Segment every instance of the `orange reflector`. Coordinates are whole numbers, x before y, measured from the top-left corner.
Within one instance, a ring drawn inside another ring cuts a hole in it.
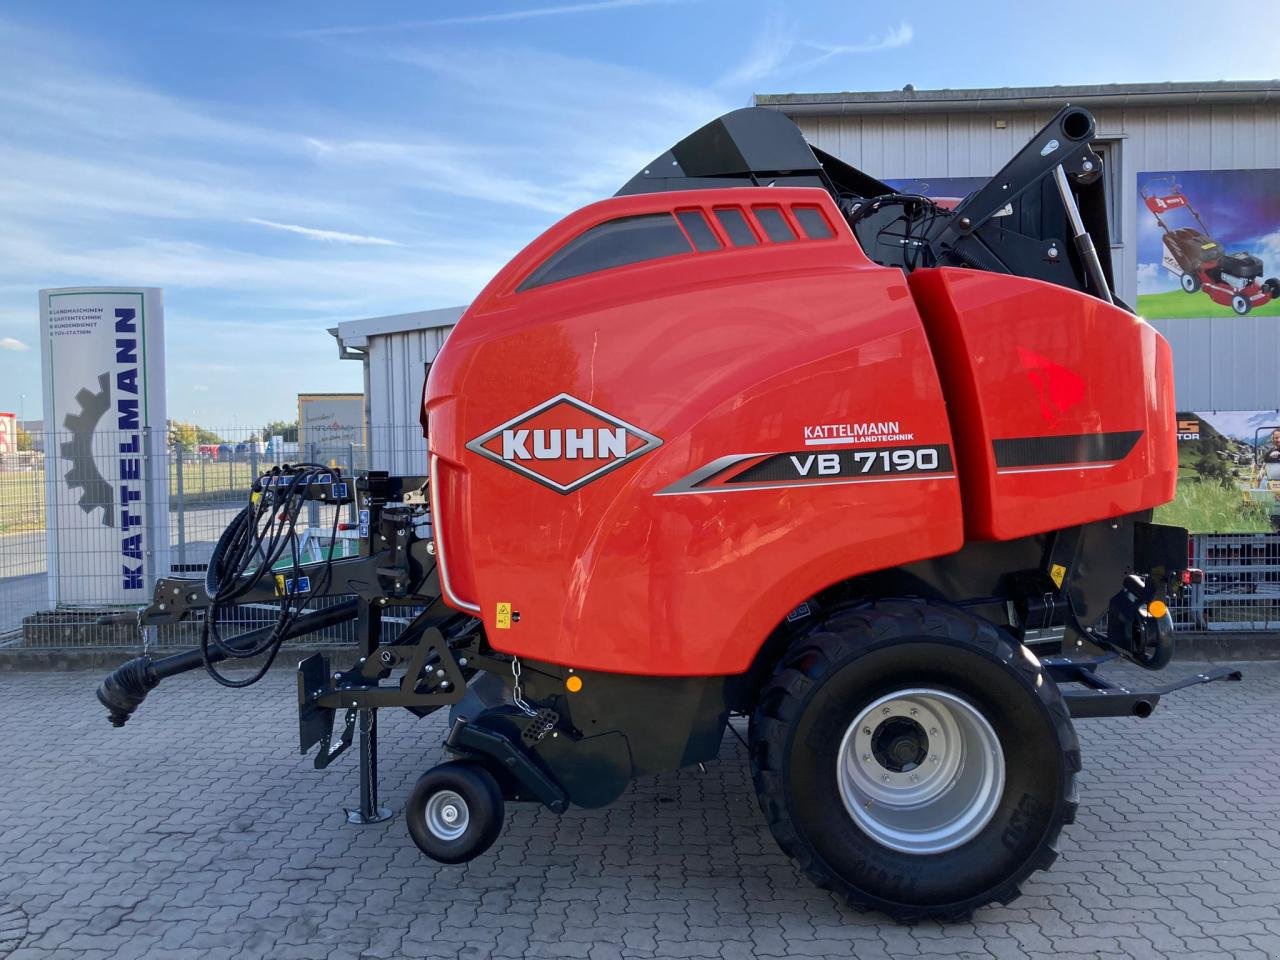
[[[1168,611],[1167,605],[1163,602],[1159,600],[1154,600],[1148,604],[1148,612],[1152,617],[1159,618],[1163,617]]]
[[[577,693],[583,688],[583,682],[580,676],[572,675],[565,679],[565,688],[571,693]]]

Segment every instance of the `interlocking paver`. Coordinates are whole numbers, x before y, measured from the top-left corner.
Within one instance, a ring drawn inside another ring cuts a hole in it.
[[[639,782],[611,808],[556,815],[528,806],[511,806],[505,833],[487,856],[465,868],[431,864],[411,846],[401,819],[363,828],[346,825],[342,808],[355,802],[354,764],[345,760],[323,772],[295,754],[293,677],[281,670],[247,691],[227,691],[196,675],[166,681],[122,731],[109,729],[93,696],[93,674],[6,674],[0,829],[0,955],[22,960],[114,960],[242,957],[369,960],[398,957],[493,958],[624,958],[927,957],[1158,960],[1189,957],[1280,959],[1280,732],[1280,663],[1254,663],[1243,685],[1215,685],[1167,698],[1152,720],[1080,722],[1085,761],[1078,823],[1064,833],[1058,865],[1026,882],[1021,900],[981,911],[970,924],[899,926],[878,915],[856,913],[806,882],[778,851],[757,811],[740,743],[727,737],[720,762]],[[444,719],[382,712],[382,801],[398,809],[420,774],[440,758]]]

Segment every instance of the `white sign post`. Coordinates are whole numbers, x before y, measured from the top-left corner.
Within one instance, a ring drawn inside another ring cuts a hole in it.
[[[40,290],[40,311],[44,393],[44,437],[49,586],[50,603],[64,607],[103,607],[148,604],[156,577],[168,573],[169,535],[168,510],[169,475],[165,410],[164,352],[162,291],[157,288],[86,287]]]

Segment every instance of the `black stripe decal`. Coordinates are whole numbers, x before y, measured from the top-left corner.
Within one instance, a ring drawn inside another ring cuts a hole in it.
[[[993,440],[993,446],[997,468],[1006,468],[1097,463],[1123,460],[1135,446],[1143,431],[1137,430],[1049,437],[1045,436]]]

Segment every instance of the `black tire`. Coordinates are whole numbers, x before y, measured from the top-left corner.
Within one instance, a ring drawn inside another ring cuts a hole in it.
[[[468,761],[453,761],[436,766],[421,777],[411,793],[404,813],[411,837],[421,851],[432,859],[448,864],[466,863],[484,853],[496,839],[503,825],[504,800],[496,779],[479,764]],[[453,825],[439,816],[441,806],[448,813],[448,807],[453,807]],[[447,835],[461,817],[465,817],[465,823],[456,836]]]
[[[761,693],[753,718],[750,752],[753,776],[761,808],[778,843],[813,882],[846,898],[855,907],[879,910],[902,922],[929,917],[961,919],[990,902],[1008,903],[1020,894],[1019,886],[1032,872],[1049,867],[1056,858],[1055,844],[1063,825],[1073,821],[1076,808],[1074,775],[1080,770],[1080,746],[1058,687],[1036,661],[990,623],[953,609],[914,601],[885,601],[836,609],[790,649]],[[1004,786],[990,820],[970,839],[939,853],[900,852],[872,837],[847,812],[837,771],[843,736],[858,713],[888,694],[918,686],[943,691],[977,709],[998,738],[1004,761]]]
[[[1280,299],[1280,279],[1272,278],[1263,281],[1262,288],[1272,300],[1276,300]]]
[[[1201,289],[1201,282],[1198,276],[1187,270],[1181,275],[1180,284],[1183,290],[1187,293],[1195,293]]]
[[[1246,297],[1240,294],[1237,294],[1232,297],[1231,304],[1232,309],[1237,315],[1244,316],[1250,312],[1252,305],[1251,301]]]

